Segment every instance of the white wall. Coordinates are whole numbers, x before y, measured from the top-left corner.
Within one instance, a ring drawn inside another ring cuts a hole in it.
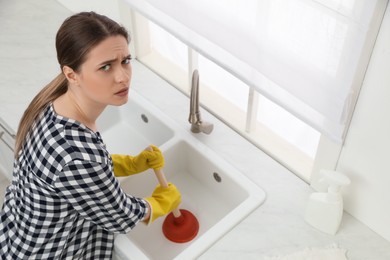
[[[390,160],[390,46],[390,8],[387,8],[364,81],[346,140],[336,170],[346,173],[351,179],[351,185],[344,189],[345,210],[385,238],[390,241],[390,172],[389,168]]]
[[[94,11],[101,14],[105,15],[118,22],[120,22],[120,18],[119,14],[118,3],[116,0],[58,0],[59,4],[60,3],[71,11],[75,13],[77,12],[88,11]]]

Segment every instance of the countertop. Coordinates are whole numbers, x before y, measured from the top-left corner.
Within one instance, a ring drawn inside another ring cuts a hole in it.
[[[304,212],[308,197],[313,191],[310,186],[259,149],[250,143],[206,111],[202,110],[203,119],[214,123],[214,130],[210,135],[196,134],[193,135],[265,190],[267,196],[264,203],[205,252],[199,259],[261,259],[265,256],[283,255],[311,247],[322,248],[335,244],[347,250],[347,257],[354,260],[371,259],[390,259],[390,242],[375,233],[366,226],[345,212],[339,232],[334,236],[315,230],[304,221]],[[54,48],[54,35],[62,21],[71,13],[55,1],[41,0],[30,3],[20,0],[0,1],[0,72],[0,116],[8,125],[11,131],[16,131],[18,123],[27,105],[40,89],[52,79],[59,71]],[[189,98],[177,90],[137,61],[133,61],[133,77],[131,88],[143,96],[188,131],[190,126],[188,122]]]

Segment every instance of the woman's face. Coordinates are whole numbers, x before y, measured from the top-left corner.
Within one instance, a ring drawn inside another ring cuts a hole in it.
[[[130,62],[131,57],[129,52],[127,40],[122,36],[111,36],[100,43],[92,49],[87,56],[86,61],[81,65],[80,69],[77,73],[77,81],[79,89],[79,93],[83,95],[84,101],[95,103],[99,105],[120,105],[125,104],[128,100],[128,95],[132,73],[132,70]]]

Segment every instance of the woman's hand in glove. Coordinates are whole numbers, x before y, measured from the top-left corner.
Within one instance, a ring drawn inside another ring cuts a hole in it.
[[[159,217],[163,216],[169,213],[173,210],[177,208],[181,202],[181,195],[179,191],[174,184],[168,182],[168,187],[166,188],[161,187],[161,185],[157,185],[151,197],[145,198],[145,199],[149,204],[151,210],[149,220],[147,220],[148,224],[152,222]]]
[[[159,169],[163,168],[164,164],[164,158],[159,148],[153,145],[151,145],[142,151],[139,155],[135,156],[116,154],[111,155],[113,163],[115,176],[119,177],[122,176],[127,176],[145,171],[151,168],[155,169]]]

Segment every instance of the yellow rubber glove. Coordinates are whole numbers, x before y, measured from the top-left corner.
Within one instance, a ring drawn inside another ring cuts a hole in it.
[[[164,164],[164,158],[159,148],[153,145],[151,145],[139,154],[140,155],[135,156],[116,154],[111,155],[113,163],[114,169],[114,175],[118,177],[127,176],[145,171],[151,168],[155,169],[159,169],[163,168]]]
[[[181,202],[181,195],[179,191],[174,184],[168,182],[168,187],[166,188],[161,187],[161,185],[157,185],[151,197],[144,198],[149,204],[151,209],[150,218],[148,224],[152,223],[156,219],[169,213],[173,210],[177,208]]]

